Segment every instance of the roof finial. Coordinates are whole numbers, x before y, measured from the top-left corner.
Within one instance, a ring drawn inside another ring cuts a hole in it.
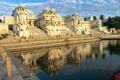
[[[25,6],[22,2],[17,6],[21,7],[25,7]]]

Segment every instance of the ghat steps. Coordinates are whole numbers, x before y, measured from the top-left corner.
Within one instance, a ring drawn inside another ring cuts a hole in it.
[[[30,33],[30,35],[46,35],[46,33],[40,29],[35,26],[32,26],[28,28],[28,29]]]

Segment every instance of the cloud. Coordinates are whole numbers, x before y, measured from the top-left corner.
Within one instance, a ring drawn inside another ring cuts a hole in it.
[[[120,14],[120,10],[117,10],[116,13],[118,16]]]
[[[84,1],[80,0],[79,1],[80,4],[84,4]]]
[[[44,3],[25,3],[25,5],[30,6],[40,6],[46,4]]]
[[[106,0],[96,0],[101,3],[102,3],[106,2]]]
[[[119,17],[119,12],[118,12],[120,5],[119,3],[120,1],[114,0],[49,0],[45,2],[31,3],[25,3],[25,4],[27,8],[28,9],[32,10],[36,15],[42,12],[45,7],[55,8],[57,11],[59,13],[64,16],[67,15],[71,14],[75,12],[76,12],[80,15],[79,16],[85,17],[86,16],[94,15],[98,16],[102,14],[112,15],[116,16],[117,14]],[[0,12],[6,15],[11,15],[13,10],[15,9],[15,6],[16,8],[18,4],[13,4],[6,2],[0,2]]]
[[[109,0],[112,2],[116,2],[116,0]]]
[[[12,7],[16,7],[18,5],[16,4],[12,4],[5,2],[0,2],[1,6],[3,3],[3,5],[7,5]]]
[[[64,0],[67,2],[74,3],[78,2],[75,0]]]

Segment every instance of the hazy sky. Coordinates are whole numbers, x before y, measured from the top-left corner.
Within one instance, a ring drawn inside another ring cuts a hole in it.
[[[33,10],[33,11],[36,15],[41,12],[42,12],[45,7],[55,8],[57,11],[58,12],[62,15],[65,16],[65,15],[69,15],[75,12],[77,12],[78,13],[80,17],[85,17],[93,15],[99,16],[99,15],[103,14],[108,17],[109,16],[120,16],[120,0],[0,0],[0,13],[7,15],[11,15],[13,10],[18,4],[22,2],[23,3],[26,5],[27,9]]]

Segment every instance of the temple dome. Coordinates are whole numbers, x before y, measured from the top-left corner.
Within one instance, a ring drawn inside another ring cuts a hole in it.
[[[17,6],[19,7],[25,7],[23,8],[27,7],[22,3]]]
[[[78,15],[76,11],[74,14],[74,15]]]
[[[51,10],[47,7],[46,6],[45,11],[48,11]]]
[[[56,12],[56,9],[52,8],[54,9],[51,9],[51,11]]]

